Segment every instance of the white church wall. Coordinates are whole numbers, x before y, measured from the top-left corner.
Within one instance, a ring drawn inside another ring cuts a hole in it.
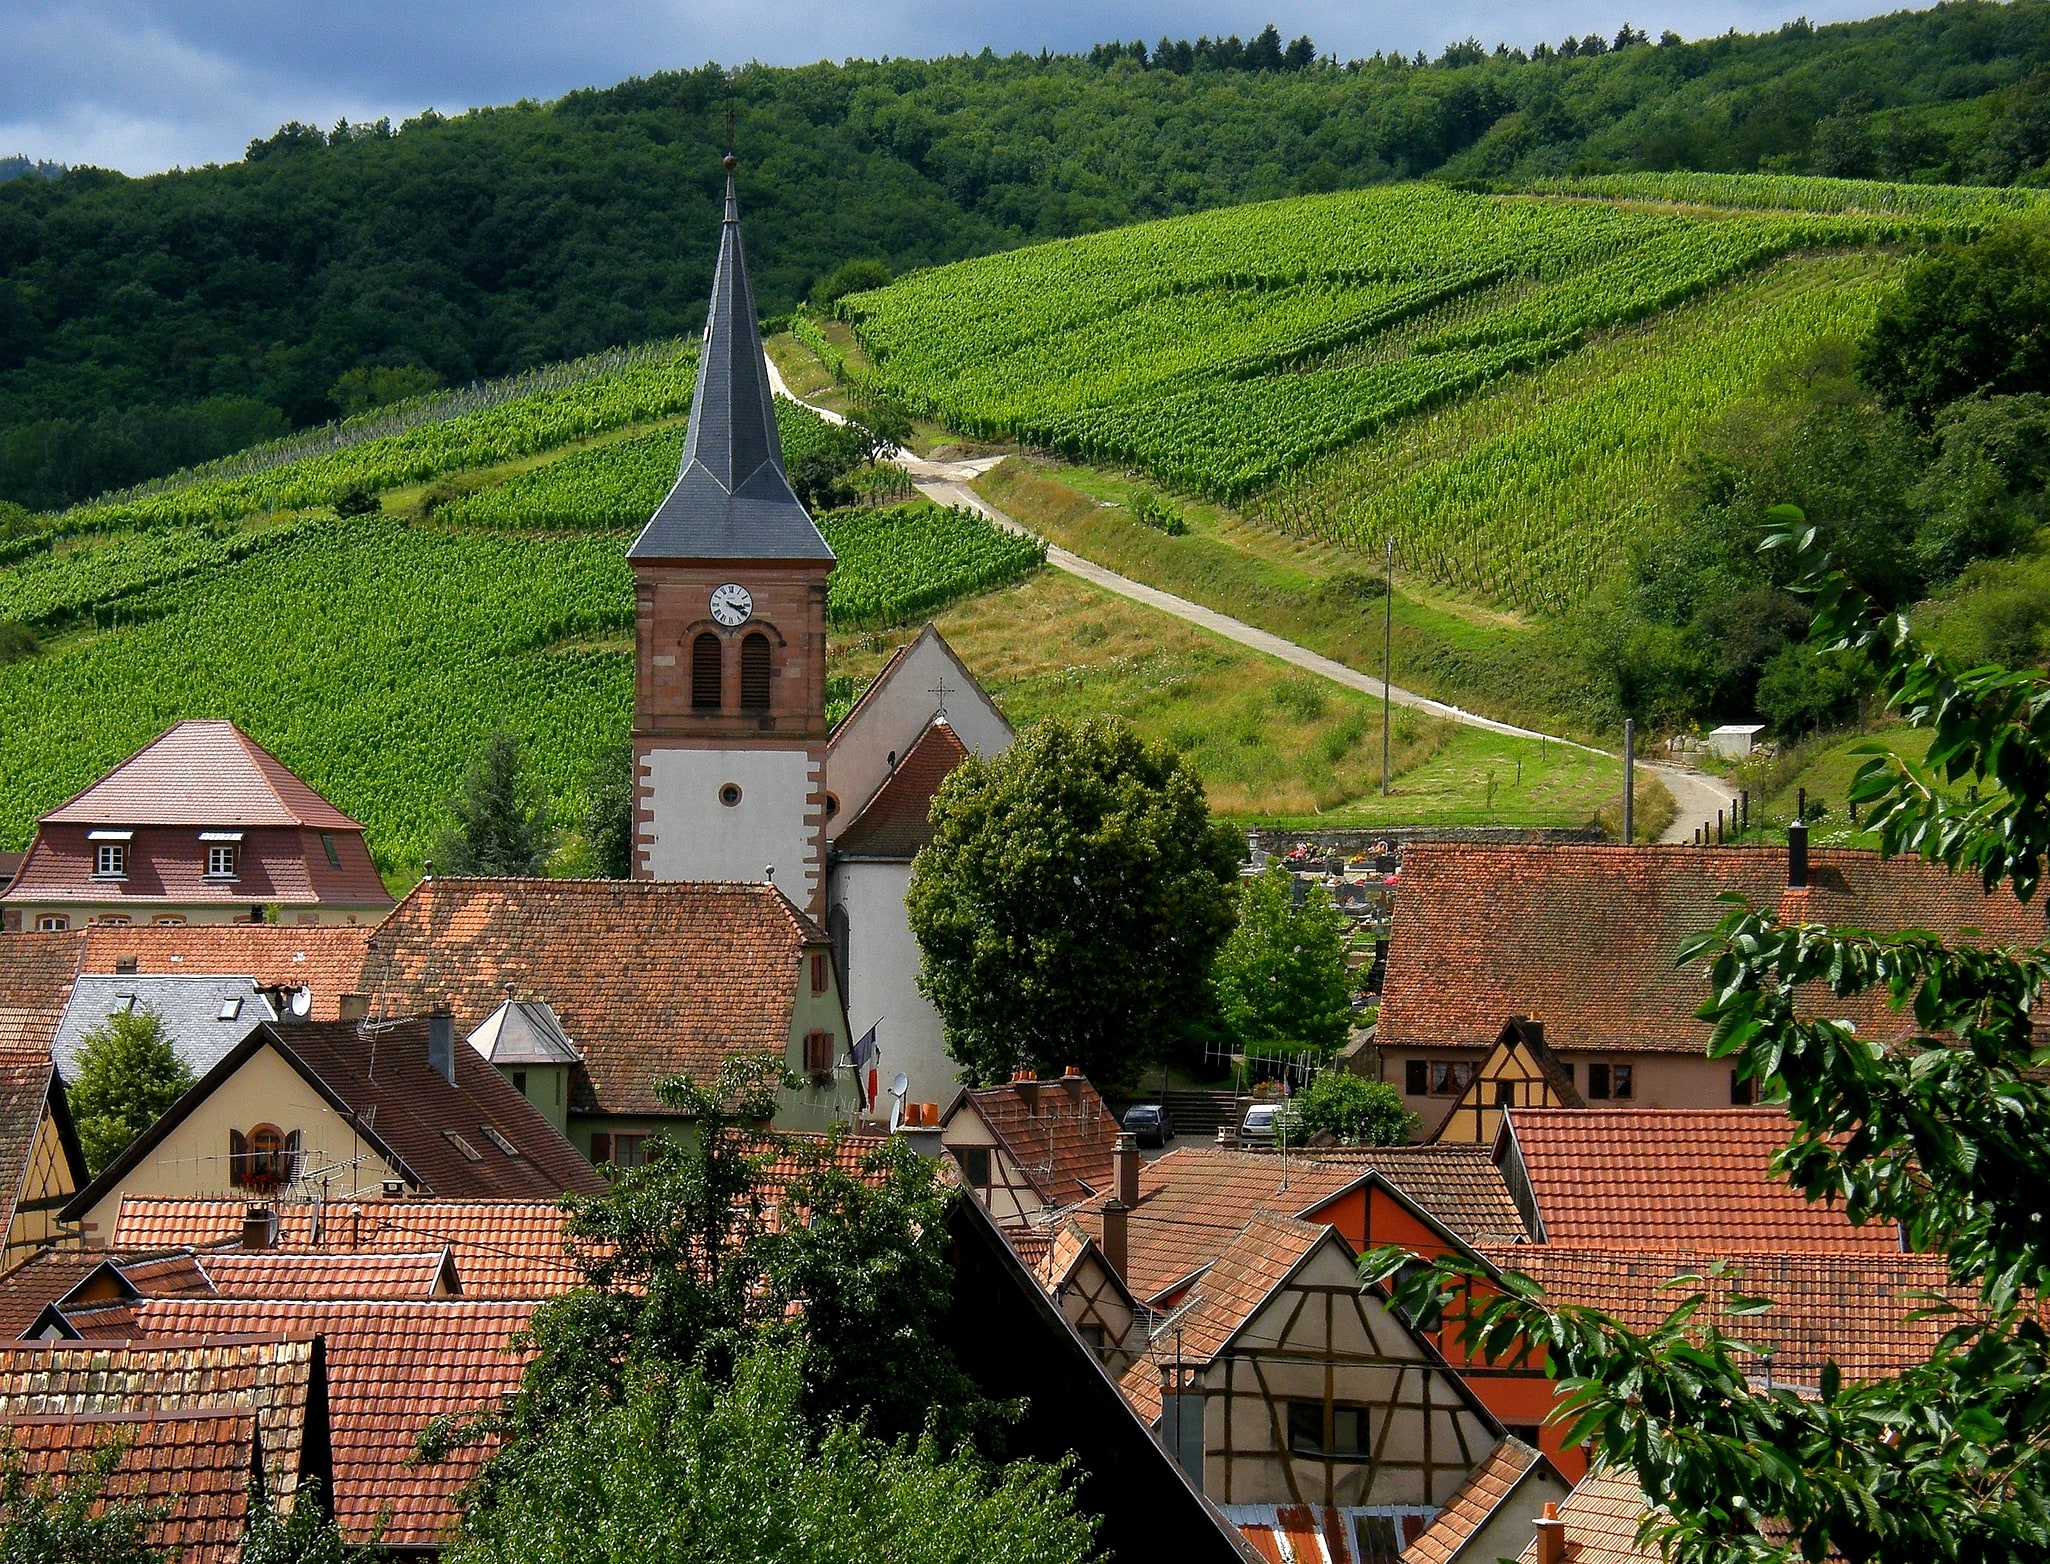
[[[908,862],[841,862],[831,871],[831,903],[844,909],[847,923],[847,1006],[851,1036],[858,1037],[876,1023],[883,1089],[899,1069],[910,1077],[909,1100],[948,1104],[958,1088],[957,1067],[945,1052],[940,1015],[918,991],[919,946],[908,925],[905,901],[912,869]]]
[[[651,878],[760,882],[767,866],[774,866],[778,885],[799,908],[811,906],[817,890],[812,828],[807,825],[822,768],[802,749],[705,750],[655,747],[642,755],[642,788],[653,817],[641,844]],[[721,792],[729,783],[741,789],[738,803],[722,803]]]
[[[835,733],[829,753],[827,787],[841,807],[826,823],[829,842],[857,815],[890,774],[892,752],[900,758],[910,750],[933,717],[940,702],[934,689],[946,687],[946,714],[960,741],[972,754],[989,755],[1006,749],[1014,735],[997,708],[963,671],[936,632],[927,629],[889,672],[885,682],[869,692],[860,711]]]

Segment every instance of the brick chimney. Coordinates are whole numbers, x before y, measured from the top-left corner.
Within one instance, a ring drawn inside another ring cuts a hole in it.
[[[1566,1555],[1565,1522],[1558,1517],[1557,1503],[1546,1502],[1541,1517],[1533,1522],[1536,1538],[1536,1564],[1565,1564]]]
[[[1138,1171],[1141,1160],[1135,1136],[1128,1132],[1121,1132],[1117,1137],[1112,1154],[1114,1177],[1113,1196],[1103,1207],[1103,1251],[1105,1260],[1122,1281],[1127,1278],[1129,1213],[1138,1202]]]
[[[1120,1132],[1116,1138],[1112,1154],[1115,1197],[1129,1208],[1136,1207],[1139,1199],[1139,1174],[1142,1161],[1135,1135],[1129,1132]]]
[[[428,1064],[452,1086],[455,1084],[454,1019],[450,1012],[438,1012],[428,1016]]]
[[[1082,1091],[1085,1079],[1080,1070],[1073,1066],[1068,1066],[1064,1070],[1060,1085],[1067,1092],[1074,1107],[1079,1110],[1082,1100]]]
[[[1788,867],[1787,889],[1792,890],[1806,890],[1809,886],[1808,829],[1803,820],[1797,819],[1787,827]]]
[[[1027,1069],[1021,1069],[1014,1072],[1012,1082],[1028,1116],[1037,1116],[1039,1109],[1039,1083],[1036,1073]]]
[[[262,1251],[270,1249],[275,1241],[277,1222],[276,1213],[270,1208],[251,1204],[245,1208],[241,1239],[242,1247],[246,1250]]]

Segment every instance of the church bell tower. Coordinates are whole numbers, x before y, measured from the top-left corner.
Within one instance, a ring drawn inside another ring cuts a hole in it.
[[[826,579],[835,557],[788,483],[742,242],[730,155],[720,245],[679,478],[627,553],[636,581],[636,684],[633,734],[638,792],[635,875],[643,878],[760,881],[767,870],[795,905],[820,916],[825,894]]]

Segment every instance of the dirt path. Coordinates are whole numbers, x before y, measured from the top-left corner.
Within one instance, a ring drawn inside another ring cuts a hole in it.
[[[1121,575],[1062,548],[1048,544],[1048,564],[1110,592],[1164,612],[1224,638],[1360,692],[1379,697],[1382,680],[1220,612]],[[964,506],[1017,533],[1036,537],[1029,528],[985,501],[970,484],[1004,458],[997,456],[949,462],[926,460],[901,449],[890,459],[908,473],[918,491],[941,505]],[[1731,808],[1737,794],[1722,779],[1670,765],[1639,761],[1639,768],[1655,772],[1673,795],[1679,810],[1661,840],[1686,843],[1704,821],[1712,828],[1717,808]],[[1553,735],[1501,722],[1395,685],[1386,691],[1391,702],[1500,735],[1547,740],[1597,755],[1610,752]],[[777,394],[795,402],[772,360],[768,361],[771,386]],[[832,423],[844,422],[844,416],[827,408],[799,402]]]

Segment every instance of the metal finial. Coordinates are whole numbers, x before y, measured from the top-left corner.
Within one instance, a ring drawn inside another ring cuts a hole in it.
[[[722,163],[725,169],[730,173],[737,167],[737,159],[733,153],[729,152],[722,159]]]

